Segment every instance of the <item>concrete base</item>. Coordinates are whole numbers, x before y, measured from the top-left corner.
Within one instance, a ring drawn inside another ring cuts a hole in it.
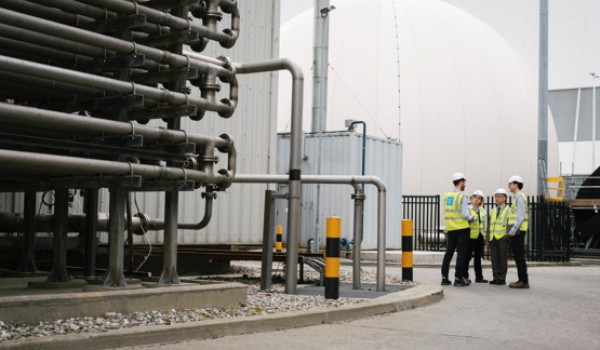
[[[155,288],[142,288],[139,283],[135,289],[121,288],[103,288],[99,291],[91,292],[81,292],[81,286],[78,292],[74,292],[55,294],[48,293],[44,294],[26,295],[20,290],[12,295],[7,295],[0,298],[0,321],[9,322],[35,324],[41,321],[61,319],[72,317],[95,316],[102,316],[108,311],[124,313],[141,312],[165,309],[203,308],[207,307],[224,308],[238,305],[245,302],[247,286],[236,283],[212,283],[204,284],[162,285]]]
[[[94,350],[119,348],[124,347],[138,347],[149,344],[157,344],[162,343],[161,348],[168,348],[169,344],[163,343],[198,339],[203,339],[262,332],[268,332],[336,322],[349,321],[381,314],[412,309],[436,303],[443,298],[443,290],[438,286],[429,286],[421,284],[400,292],[392,293],[379,297],[368,302],[334,308],[325,308],[302,311],[288,312],[257,316],[252,316],[228,319],[220,319],[186,323],[180,323],[164,326],[136,327],[111,331],[104,333],[86,333],[47,337],[22,339],[3,343],[3,349],[17,350],[24,350],[43,349],[47,350],[78,349]],[[245,347],[251,347],[250,343]]]
[[[67,289],[80,288],[87,284],[84,280],[72,280],[68,282],[61,282],[49,281],[33,281],[28,283],[28,288],[41,289]]]

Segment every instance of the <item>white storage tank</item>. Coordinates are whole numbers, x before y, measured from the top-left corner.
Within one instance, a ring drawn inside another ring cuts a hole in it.
[[[478,188],[489,194],[501,186],[506,186],[510,175],[519,174],[525,179],[525,193],[534,194],[537,182],[537,97],[536,78],[528,69],[516,51],[497,33],[472,15],[447,3],[435,0],[400,0],[388,1],[332,0],[337,9],[328,15],[330,36],[328,82],[327,130],[340,129],[348,118],[365,120],[369,125],[369,134],[399,139],[403,145],[403,193],[413,195],[441,194],[452,188],[451,174],[458,171],[466,173],[468,180],[467,192]],[[312,96],[311,80],[313,12],[311,8],[282,25],[280,55],[299,62],[307,76],[306,96]],[[279,131],[289,131],[290,85],[287,75],[281,75],[279,87]],[[555,128],[550,116],[548,176],[557,175],[559,165]],[[304,127],[309,130],[311,117],[310,98],[305,98]]]

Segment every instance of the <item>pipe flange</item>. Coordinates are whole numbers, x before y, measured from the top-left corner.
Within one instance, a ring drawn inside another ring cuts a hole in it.
[[[219,92],[221,89],[221,85],[217,83],[205,82],[201,82],[203,83],[199,84],[200,89],[205,90],[209,90]]]
[[[208,198],[212,199],[216,199],[217,197],[217,193],[212,191],[212,188],[208,188],[211,190],[207,192],[202,192],[201,194],[201,198],[204,199]]]
[[[139,212],[135,214],[132,216],[140,218],[140,225],[135,229],[133,230],[133,234],[143,236],[149,229],[149,224],[150,218],[147,214]]]
[[[217,21],[221,21],[223,18],[223,13],[216,11],[205,11],[207,12],[197,13],[200,15],[195,17],[197,17],[208,20],[209,19],[216,19]]]
[[[217,156],[201,156],[200,155],[199,160],[203,162],[208,162],[217,163],[219,159],[219,157]]]
[[[363,193],[354,193],[352,194],[351,195],[351,199],[356,200],[363,200],[363,202],[366,198],[366,195]]]

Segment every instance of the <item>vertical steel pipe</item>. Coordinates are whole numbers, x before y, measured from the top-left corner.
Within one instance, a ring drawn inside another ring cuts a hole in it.
[[[545,192],[547,171],[548,147],[548,0],[540,0],[540,12],[539,53],[539,70],[538,115],[538,159],[537,176],[538,180],[537,191],[539,196],[545,196]]]
[[[264,216],[263,227],[263,239],[261,269],[261,290],[266,291],[271,290],[272,263],[273,259],[273,227],[275,223],[275,208],[273,196],[275,192],[274,190],[266,190],[265,193]]]
[[[96,238],[98,222],[98,189],[93,189],[91,188],[86,190],[84,202],[86,216],[85,220],[84,241],[84,277],[88,279],[94,279],[96,276],[95,272],[96,252]]]
[[[298,244],[301,227],[301,188],[302,142],[302,121],[303,93],[304,79],[302,71],[297,64],[287,59],[279,59],[266,61],[247,63],[239,63],[233,64],[237,73],[242,74],[265,72],[281,70],[287,70],[291,73],[293,81],[292,90],[291,128],[290,166],[289,175],[288,220],[288,233],[286,262],[287,264],[286,285],[285,290],[287,294],[295,294],[297,285],[297,270]]]
[[[127,192],[121,189],[114,188],[110,190],[110,196],[109,209],[110,213],[109,224],[109,263],[107,275],[104,282],[104,286],[115,287],[125,287],[127,283],[123,272],[124,268],[124,253],[125,219],[125,207]]]
[[[53,260],[52,269],[48,277],[48,281],[55,282],[67,282],[70,280],[67,272],[67,254],[68,212],[68,189],[60,189],[55,191],[54,220],[53,245]]]
[[[36,209],[36,192],[29,191],[31,192],[25,192],[24,197],[24,209],[23,232],[23,241],[24,249],[21,262],[18,270],[22,272],[36,272],[37,270],[35,263],[35,245],[36,231],[35,229],[37,216]]]
[[[353,235],[354,246],[353,247],[353,289],[360,290],[361,288],[361,245],[363,233],[363,219],[364,201],[365,197],[362,186],[354,185],[355,192],[353,196],[354,202],[354,212]]]

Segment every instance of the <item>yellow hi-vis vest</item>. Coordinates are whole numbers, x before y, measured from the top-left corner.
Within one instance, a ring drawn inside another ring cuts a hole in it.
[[[470,207],[469,208],[469,216],[477,216],[477,219],[469,223],[470,229],[470,239],[477,239],[481,235],[485,236],[485,232],[486,212],[483,207],[479,207],[477,211]]]
[[[502,238],[506,235],[507,227],[507,218],[509,210],[509,206],[506,204],[498,216],[497,212],[497,208],[492,209],[490,224],[490,235],[489,239],[490,241],[494,239],[498,240]]]
[[[469,228],[469,223],[466,219],[462,218],[461,211],[461,206],[464,194],[460,192],[449,192],[444,195],[443,199],[444,207],[445,214],[444,214],[446,230],[451,231]]]
[[[520,231],[527,231],[528,227],[528,221],[529,217],[528,208],[528,204],[526,195],[521,192],[519,192],[516,196],[510,207],[510,210],[508,216],[508,225],[512,225],[516,222],[517,216],[517,198],[522,198],[524,203],[525,209],[525,218],[519,228]]]

